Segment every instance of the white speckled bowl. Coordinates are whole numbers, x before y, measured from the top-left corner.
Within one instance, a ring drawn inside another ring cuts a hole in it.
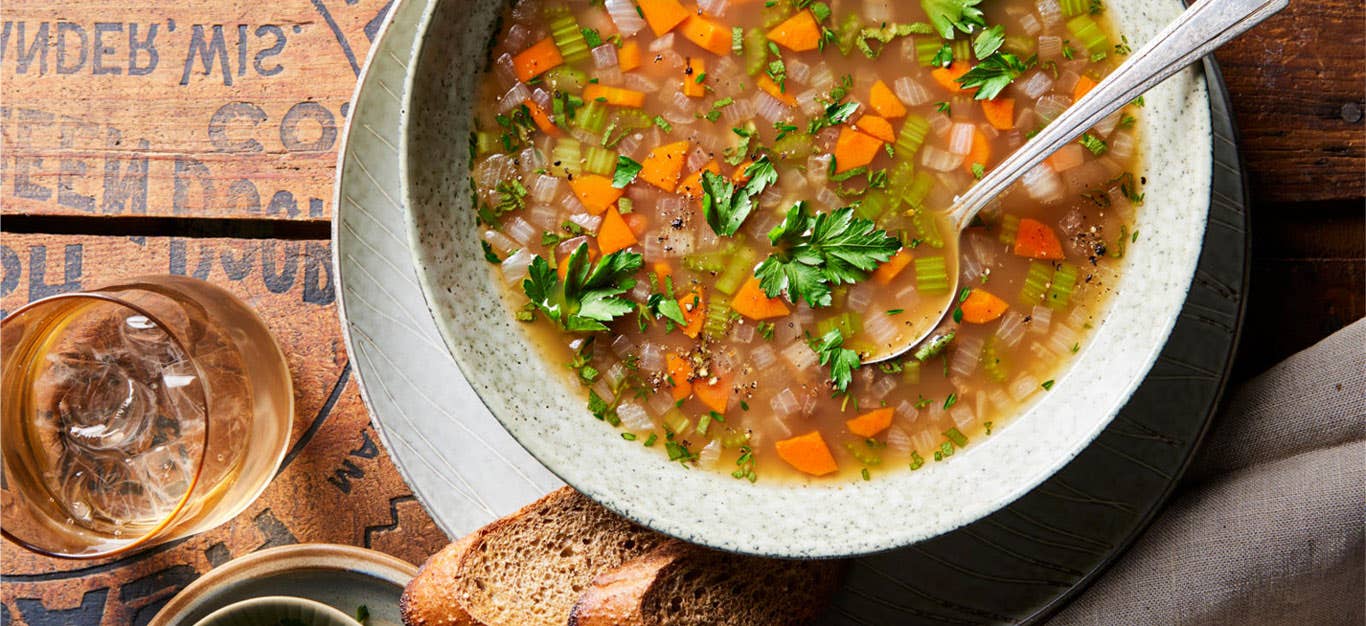
[[[684,470],[652,449],[622,443],[617,431],[588,416],[580,392],[570,387],[559,363],[546,363],[502,303],[479,244],[473,210],[468,205],[468,141],[471,97],[502,0],[438,0],[426,11],[408,77],[409,101],[401,120],[400,173],[404,185],[418,273],[431,310],[461,371],[493,414],[526,449],[562,479],[608,507],[647,526],[690,541],[737,552],[788,557],[833,557],[875,552],[903,546],[952,530],[1001,508],[1047,478],[1082,450],[1111,420],[1149,370],[1171,330],[1192,279],[1209,206],[1211,173],[1211,137],[1206,90],[1195,69],[1180,73],[1147,95],[1141,149],[1148,157],[1146,199],[1136,227],[1142,236],[1126,255],[1128,266],[1107,315],[1071,368],[1049,392],[993,436],[942,462],[916,472],[889,473],[869,482],[828,481],[805,484],[747,484],[718,472]],[[1182,11],[1177,0],[1132,0],[1106,4],[1118,27],[1137,47]]]

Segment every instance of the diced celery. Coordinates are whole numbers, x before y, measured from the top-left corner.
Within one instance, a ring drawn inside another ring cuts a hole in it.
[[[685,268],[693,271],[715,273],[723,270],[727,267],[728,252],[724,251],[714,251],[712,252],[691,254],[684,256],[682,262]]]
[[[861,314],[847,311],[838,315],[824,319],[817,324],[817,332],[816,336],[822,337],[834,329],[838,328],[845,339],[852,337],[862,330]]]
[[[558,138],[550,156],[551,172],[555,175],[560,175],[566,171],[572,174],[578,174],[582,172],[582,146],[579,141],[566,137]]]
[[[1069,31],[1077,42],[1086,47],[1090,54],[1094,54],[1110,51],[1111,47],[1109,40],[1097,22],[1088,15],[1080,15],[1068,21],[1066,25]]]
[[[690,421],[687,417],[677,406],[670,408],[661,418],[662,424],[671,432],[677,434],[686,432],[690,426]]]
[[[1049,288],[1049,283],[1054,273],[1050,265],[1037,261],[1031,261],[1020,294],[1020,302],[1027,306],[1038,305]]]
[[[987,338],[981,353],[980,359],[982,367],[992,381],[1000,383],[1006,381],[1007,366],[998,344],[997,336],[993,334]]]
[[[717,278],[714,286],[719,291],[727,295],[733,295],[746,280],[752,276],[757,255],[756,251],[748,246],[741,246],[734,253],[725,269]]]
[[[966,37],[954,40],[951,46],[954,56],[955,61],[968,61],[972,58],[972,49],[970,40]]]
[[[896,158],[902,161],[913,161],[917,152],[923,144],[930,128],[928,120],[920,115],[910,114],[906,118],[901,131],[894,145]]]
[[[789,161],[804,160],[811,155],[814,150],[814,144],[812,136],[807,134],[793,132],[774,142],[771,149],[780,159]]]
[[[726,431],[720,438],[721,444],[723,448],[737,448],[748,443],[751,435],[747,432],[739,432],[728,427]]]
[[[1071,17],[1081,15],[1089,12],[1089,0],[1060,0],[1061,9],[1064,16]]]
[[[497,152],[501,146],[496,136],[491,133],[480,131],[476,133],[475,150],[477,156],[483,156]]]
[[[1046,294],[1046,305],[1054,309],[1063,309],[1068,305],[1078,277],[1078,268],[1074,265],[1067,263],[1061,263],[1053,273],[1050,286]]]
[[[572,15],[564,14],[552,20],[550,24],[551,35],[562,56],[567,64],[576,64],[588,59],[590,55],[589,49],[580,27]]]
[[[832,300],[831,307],[837,309],[845,306],[848,294],[848,286],[840,285],[831,289],[831,298]]]
[[[595,135],[600,135],[605,129],[609,110],[607,105],[594,99],[577,111],[574,121],[575,125]]]
[[[927,36],[916,36],[914,42],[917,59],[920,65],[929,67],[933,65],[933,60],[943,45],[944,41],[937,37],[925,35]]]
[[[615,169],[618,156],[616,152],[595,146],[585,146],[583,155],[584,161],[583,169],[590,173],[606,176],[611,176]]]
[[[1020,219],[1017,215],[1007,213],[1002,216],[1000,226],[999,241],[1007,245],[1014,245],[1018,231]]]
[[[938,216],[925,209],[919,209],[914,212],[912,218],[919,240],[933,248],[942,248],[944,243]]]
[[[837,47],[842,54],[847,56],[853,51],[856,41],[862,29],[862,22],[857,11],[851,11],[846,14],[845,18],[840,24],[836,32]]]
[[[588,75],[582,71],[568,66],[559,66],[545,72],[542,76],[543,81],[550,90],[568,93],[580,93],[588,83]]]
[[[905,200],[905,196],[914,181],[915,167],[913,161],[899,161],[891,170],[888,179],[888,188],[889,210],[896,211]]]
[[[730,304],[725,298],[717,298],[713,297],[707,302],[706,314],[703,327],[704,334],[709,338],[714,340],[724,338],[729,331],[733,316]]]
[[[1017,55],[1022,58],[1035,54],[1037,39],[1033,37],[1018,35],[1010,35],[1006,37],[1002,47],[1006,51]]]
[[[923,294],[943,294],[949,292],[949,283],[945,259],[941,256],[918,257],[914,261],[918,291]]]
[[[866,440],[860,439],[856,440],[845,441],[844,446],[849,453],[857,460],[865,466],[875,466],[881,463],[881,456],[877,453],[876,448],[869,445]]]
[[[910,185],[902,196],[904,201],[919,212],[924,205],[924,201],[935,184],[935,178],[926,172],[918,172]]]
[[[866,219],[875,220],[886,211],[890,202],[886,193],[875,190],[867,192],[859,202],[855,204],[855,214]]]
[[[789,18],[792,14],[790,3],[786,2],[772,2],[766,3],[762,12],[763,26],[765,30],[770,29]]]
[[[764,70],[767,64],[767,38],[764,31],[756,28],[751,28],[746,32],[743,43],[745,68],[748,75],[755,76]]]
[[[902,363],[903,368],[902,375],[905,382],[909,384],[919,384],[921,376],[921,365],[919,361],[906,361]]]

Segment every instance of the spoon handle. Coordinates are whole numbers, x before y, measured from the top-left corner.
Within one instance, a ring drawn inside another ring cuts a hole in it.
[[[949,211],[950,222],[960,231],[980,211],[1018,179],[1058,149],[1075,139],[1105,118],[1164,80],[1193,63],[1287,6],[1289,0],[1200,0],[1138,50],[1089,92],[957,199]]]

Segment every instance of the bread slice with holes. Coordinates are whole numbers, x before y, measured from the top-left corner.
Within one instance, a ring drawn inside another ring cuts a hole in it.
[[[811,624],[822,614],[838,584],[843,564],[835,561],[796,561],[756,558],[715,551],[672,540],[647,554],[599,576],[574,606],[568,621],[569,626],[776,626]]]
[[[575,603],[598,575],[611,570],[667,541],[665,537],[619,517],[568,487],[557,490],[511,515],[494,522],[451,545],[430,558],[406,588],[400,604],[405,625],[412,626],[564,626]]]

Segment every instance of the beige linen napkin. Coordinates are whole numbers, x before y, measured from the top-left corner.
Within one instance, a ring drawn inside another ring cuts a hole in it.
[[[1366,320],[1360,320],[1232,391],[1175,497],[1130,551],[1090,589],[1054,617],[1053,624],[1366,624],[1366,568],[1363,515],[1366,510]]]

